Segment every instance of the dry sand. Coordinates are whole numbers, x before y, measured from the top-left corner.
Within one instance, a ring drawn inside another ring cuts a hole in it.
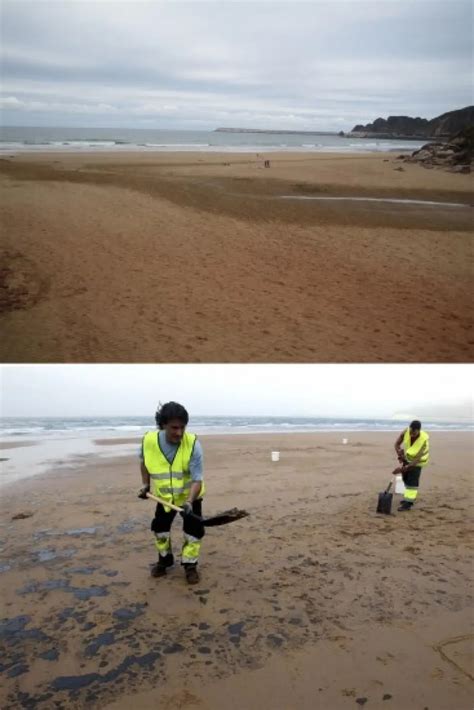
[[[227,710],[348,710],[360,707],[393,710],[470,710],[473,703],[470,588],[472,568],[472,434],[432,433],[432,464],[423,472],[418,507],[407,515],[376,516],[377,493],[387,484],[394,463],[393,434],[348,433],[349,444],[344,447],[338,434],[202,437],[206,455],[207,515],[235,505],[246,508],[252,516],[225,528],[209,529],[203,542],[200,586],[188,589],[179,565],[161,581],[149,577],[148,565],[156,559],[149,526],[153,504],[135,498],[140,479],[136,459],[96,460],[77,470],[46,474],[2,490],[3,516],[1,658],[7,676],[0,700],[1,707],[74,708]],[[181,532],[177,523],[173,529],[174,548],[179,549]],[[278,465],[269,460],[273,448],[282,451]],[[13,515],[27,511],[33,517],[9,522]]]
[[[2,335],[0,354],[3,362],[355,362],[463,362],[472,360],[474,349],[472,331],[472,176],[425,169],[412,163],[401,166],[393,154],[352,155],[300,154],[241,155],[189,154],[21,155],[0,160],[2,259],[0,300]],[[281,195],[389,197],[464,203],[462,208],[363,202],[321,202],[278,199]],[[271,159],[271,169],[263,169],[264,157]]]

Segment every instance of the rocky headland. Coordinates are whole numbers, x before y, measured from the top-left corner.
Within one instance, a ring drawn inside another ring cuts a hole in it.
[[[378,118],[372,123],[356,125],[348,135],[350,137],[357,137],[385,139],[389,138],[400,139],[417,139],[436,138],[440,140],[447,139],[470,127],[474,126],[474,106],[469,106],[461,109],[445,113],[430,120],[418,117],[414,118],[407,116],[390,116],[386,119]]]
[[[418,150],[414,151],[411,155],[400,155],[398,159],[408,162],[420,163],[423,167],[430,168],[437,166],[448,168],[451,172],[466,173],[470,173],[474,165],[474,124],[469,127],[459,132],[446,142],[436,142],[428,143]]]

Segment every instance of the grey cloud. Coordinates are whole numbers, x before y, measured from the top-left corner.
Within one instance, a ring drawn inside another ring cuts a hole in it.
[[[103,103],[121,115],[124,125],[131,125],[140,111],[151,120],[158,115],[170,121],[169,127],[200,124],[212,128],[216,123],[216,112],[238,116],[247,125],[275,127],[277,121],[289,121],[279,127],[331,128],[337,117],[346,120],[344,127],[390,113],[408,113],[430,117],[471,102],[471,4],[462,0],[443,1],[421,0],[402,2],[397,0],[309,2],[123,2],[48,1],[3,0],[3,95],[7,122],[22,122],[22,113],[38,111],[37,101],[45,118],[51,102],[51,120],[60,121],[62,104],[65,114],[73,115],[74,107],[87,106],[88,120],[102,122],[108,117],[100,107]],[[157,106],[145,114],[150,102],[179,105],[174,116]]]
[[[466,384],[472,374],[470,365],[262,365],[165,365],[33,365],[0,367],[3,396],[1,414],[5,416],[126,415],[153,413],[158,400],[174,399],[187,405],[193,414],[226,414],[336,416],[380,416],[389,417],[398,412],[443,416],[441,412],[454,416],[472,416],[472,397],[466,396]],[[415,400],[406,390],[406,381],[417,382],[417,394]]]

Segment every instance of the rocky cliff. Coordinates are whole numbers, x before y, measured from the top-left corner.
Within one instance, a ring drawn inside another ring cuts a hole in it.
[[[474,125],[474,106],[469,106],[462,109],[448,112],[430,120],[421,118],[414,118],[406,116],[391,116],[386,119],[378,118],[373,122],[365,125],[357,125],[352,129],[352,134],[362,134],[368,137],[374,136],[379,137],[383,135],[389,137],[396,137],[429,138],[433,137],[446,138]]]
[[[423,167],[430,168],[437,166],[443,167],[453,172],[470,173],[474,162],[474,124],[468,128],[464,129],[451,138],[446,142],[435,142],[426,144],[420,149],[413,152],[410,156],[400,155],[399,159],[409,162],[420,163]]]

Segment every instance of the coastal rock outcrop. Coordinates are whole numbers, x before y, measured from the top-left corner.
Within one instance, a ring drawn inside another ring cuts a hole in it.
[[[420,163],[425,167],[442,166],[454,172],[469,173],[474,165],[474,124],[469,127],[461,131],[451,138],[446,142],[433,142],[425,145],[408,156],[400,156],[404,161]]]
[[[364,125],[359,124],[354,127],[349,135],[363,137],[392,138],[411,138],[415,139],[436,137],[441,138],[448,138],[474,124],[474,106],[469,106],[462,109],[448,112],[430,120],[418,117],[414,118],[407,116],[390,116],[386,119],[378,118],[372,123]]]

